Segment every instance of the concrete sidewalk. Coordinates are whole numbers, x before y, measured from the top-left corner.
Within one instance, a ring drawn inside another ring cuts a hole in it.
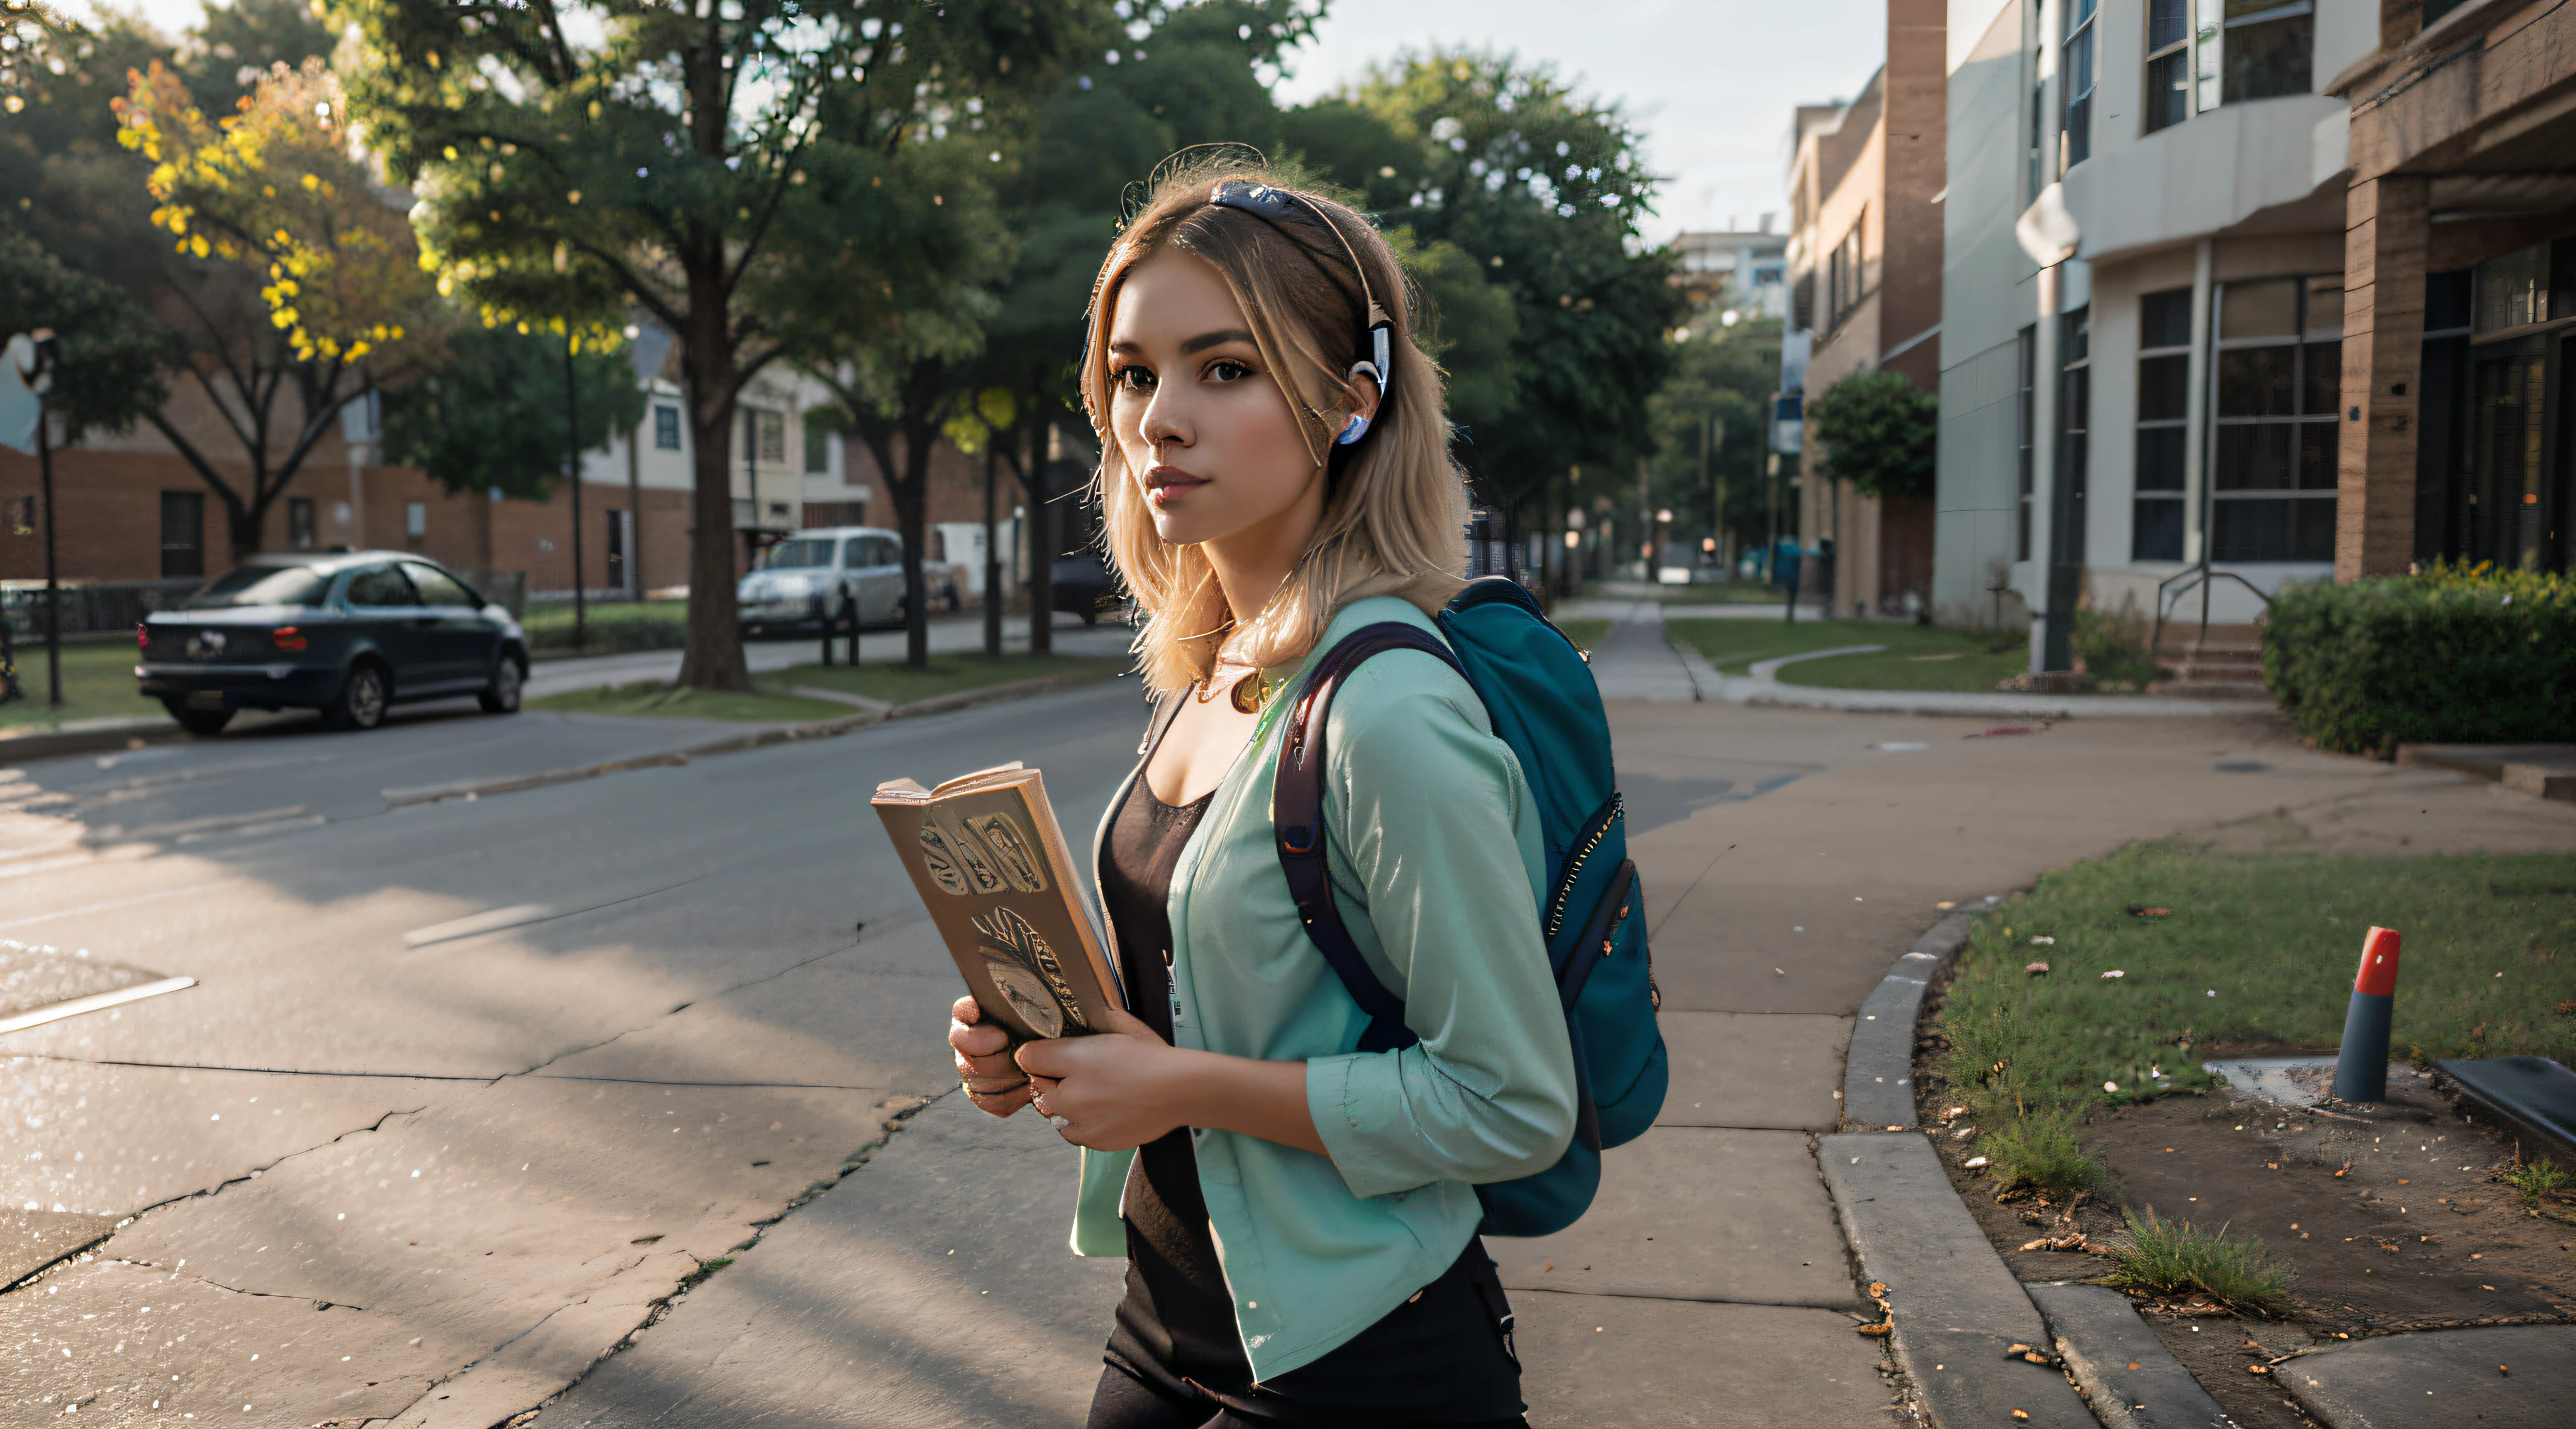
[[[678,649],[591,656],[564,656],[538,661],[532,668],[524,692],[529,699],[571,691],[677,678],[682,658]],[[1077,617],[1059,612],[1051,635],[1056,654],[1114,656],[1125,653],[1133,634],[1125,626],[1107,623],[1085,627]],[[819,662],[820,636],[802,639],[768,639],[744,642],[746,664],[757,675]],[[980,613],[966,612],[929,621],[929,648],[933,656],[979,653],[983,650],[983,625]],[[860,643],[861,664],[897,664],[905,658],[905,632],[899,628],[863,631]],[[1023,615],[1005,618],[1004,650],[1011,654],[1028,650],[1027,618]],[[846,659],[847,636],[834,640],[834,662]]]
[[[1625,699],[1611,706],[1674,1073],[1662,1118],[1643,1139],[1608,1154],[1601,1196],[1582,1223],[1547,1240],[1491,1242],[1513,1292],[1535,1425],[1879,1426],[1902,1391],[1879,1343],[1855,1333],[1863,1298],[1816,1159],[1817,1137],[1837,1129],[1844,1056],[1859,1004],[1945,901],[2011,891],[2046,871],[2144,839],[2287,811],[2300,834],[2336,851],[2401,855],[2476,846],[2506,851],[2576,848],[2576,809],[2506,796],[2463,776],[2311,753],[2267,716],[2080,722],[2014,738],[1980,738],[1985,721]],[[996,1124],[949,1097],[934,1102],[848,1179],[790,1218],[541,1414],[540,1425],[854,1424],[924,1426],[1080,1424],[1123,1267],[1065,1253],[1075,1156],[1027,1117]]]

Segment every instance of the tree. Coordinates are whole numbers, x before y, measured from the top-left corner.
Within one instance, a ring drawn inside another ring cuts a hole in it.
[[[1655,184],[1638,157],[1639,132],[1614,108],[1579,95],[1548,67],[1484,53],[1436,51],[1391,62],[1350,92],[1288,113],[1287,141],[1336,181],[1362,194],[1372,208],[1409,224],[1427,256],[1445,242],[1473,260],[1474,271],[1509,295],[1513,317],[1508,360],[1472,370],[1461,355],[1452,372],[1483,412],[1461,452],[1498,504],[1525,512],[1542,503],[1551,483],[1578,464],[1609,471],[1642,450],[1647,397],[1659,387],[1671,358],[1665,337],[1684,301],[1668,282],[1670,255],[1642,247],[1637,224],[1651,209]],[[1484,311],[1461,265],[1438,264],[1424,285],[1446,311]]]
[[[1924,495],[1933,489],[1939,418],[1939,399],[1919,391],[1910,380],[1897,373],[1877,371],[1847,377],[1807,404],[1808,429],[1823,448],[1823,469],[1836,479],[1849,480],[1862,495],[1870,497]]]
[[[1648,429],[1653,445],[1650,469],[1655,504],[1677,511],[1677,531],[1758,532],[1765,514],[1765,460],[1768,449],[1768,400],[1779,383],[1780,321],[1756,318],[1727,328],[1709,320],[1678,329],[1672,371],[1648,403]],[[1723,493],[1724,511],[1713,511],[1711,503]]]
[[[123,431],[162,403],[166,396],[159,369],[159,348],[147,320],[120,288],[68,267],[26,236],[0,232],[0,323],[10,332],[49,328],[57,334],[57,359],[44,408],[74,437],[88,430]]]
[[[119,121],[118,141],[152,164],[143,185],[156,204],[148,221],[170,236],[172,252],[205,266],[193,288],[230,298],[221,310],[197,308],[193,315],[207,342],[186,365],[244,450],[249,479],[227,477],[181,426],[158,408],[145,415],[220,498],[236,560],[258,550],[267,513],[349,401],[376,389],[421,353],[432,300],[409,225],[351,153],[344,97],[322,60],[307,58],[300,69],[274,64],[229,118],[209,120],[178,73],[155,60],[110,107]],[[241,295],[245,285],[255,288],[265,327],[282,337],[282,346],[226,330],[251,318]],[[286,426],[284,454],[272,456],[276,426]],[[276,399],[290,387],[298,401],[290,413]]]
[[[548,500],[562,471],[568,444],[564,374],[565,332],[470,324],[450,338],[441,367],[384,399],[383,438],[387,460],[418,465],[450,491]],[[619,431],[631,431],[642,418],[645,400],[628,357],[614,350],[591,344],[574,358],[580,448],[605,450]]]
[[[875,327],[903,310],[880,266],[917,256],[886,252],[888,236],[920,232],[916,210],[944,207],[944,193],[914,182],[913,149],[1000,130],[1022,104],[1051,90],[1059,60],[1111,19],[1102,0],[738,0],[692,6],[615,0],[584,6],[574,27],[555,0],[496,6],[477,0],[330,0],[332,20],[356,27],[359,68],[352,85],[372,141],[422,199],[416,218],[442,288],[468,296],[494,318],[603,318],[620,305],[640,307],[674,334],[682,351],[695,462],[689,628],[680,681],[700,688],[749,688],[735,620],[731,436],[741,387],[769,363],[824,348],[821,313]]]

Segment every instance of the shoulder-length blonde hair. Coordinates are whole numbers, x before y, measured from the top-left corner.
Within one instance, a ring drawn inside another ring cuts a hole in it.
[[[1460,585],[1465,562],[1466,485],[1449,458],[1441,369],[1414,342],[1415,293],[1386,241],[1358,214],[1329,197],[1285,184],[1267,166],[1235,157],[1179,167],[1162,179],[1104,260],[1093,294],[1080,390],[1103,454],[1096,478],[1109,557],[1147,619],[1134,647],[1147,684],[1173,690],[1207,678],[1222,646],[1237,660],[1274,669],[1308,654],[1336,611],[1354,599],[1385,593],[1435,611]],[[1312,541],[1280,589],[1259,612],[1233,626],[1203,549],[1163,542],[1111,425],[1110,321],[1126,274],[1170,244],[1214,265],[1240,305],[1264,363],[1290,402],[1310,457],[1328,472],[1326,507]],[[1352,413],[1347,373],[1368,343],[1368,305],[1352,256],[1365,268],[1366,285],[1392,321],[1388,391],[1364,437],[1348,448],[1332,444]],[[1308,205],[1302,216],[1278,223],[1209,201],[1216,186],[1233,178],[1283,188]]]

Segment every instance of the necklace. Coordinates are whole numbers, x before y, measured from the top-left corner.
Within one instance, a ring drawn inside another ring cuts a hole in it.
[[[1259,669],[1252,669],[1221,687],[1228,690],[1231,705],[1238,713],[1250,715],[1259,713],[1285,683],[1284,679],[1267,679]],[[1220,686],[1214,674],[1199,681],[1194,693],[1195,702],[1203,704],[1213,701]]]

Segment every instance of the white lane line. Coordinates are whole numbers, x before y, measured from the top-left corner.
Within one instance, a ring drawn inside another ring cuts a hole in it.
[[[177,976],[52,1004],[0,1019],[0,1035],[195,986],[198,981],[191,977]]]

